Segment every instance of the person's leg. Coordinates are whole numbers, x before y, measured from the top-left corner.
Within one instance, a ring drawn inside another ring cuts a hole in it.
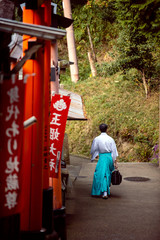
[[[99,163],[97,163],[93,178],[92,188],[91,195],[94,196],[100,196],[102,194],[101,189],[101,165],[99,161],[97,162]]]
[[[108,198],[107,191],[104,191],[102,197],[103,199],[107,199]]]

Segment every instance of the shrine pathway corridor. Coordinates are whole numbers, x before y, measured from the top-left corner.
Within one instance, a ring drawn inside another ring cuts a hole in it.
[[[91,190],[94,170],[96,166],[96,162],[90,163],[89,159],[82,158],[75,156],[71,156],[70,161],[70,165],[67,166],[69,173],[69,185],[66,197],[66,218],[67,240],[160,240],[160,169],[156,164],[146,163],[119,163],[118,166],[123,178],[121,185],[117,186],[111,186],[111,196],[107,199],[97,198],[91,197]],[[129,181],[124,179],[132,177],[135,179],[144,180],[149,179],[148,181]]]

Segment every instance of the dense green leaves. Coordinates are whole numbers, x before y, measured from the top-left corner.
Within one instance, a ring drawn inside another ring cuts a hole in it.
[[[76,41],[81,44],[81,40],[83,40],[83,48],[88,46],[89,43],[87,31],[87,25],[89,25],[90,30],[93,42],[95,46],[95,48],[97,44],[104,43],[109,40],[110,40],[111,37],[115,37],[116,35],[115,31],[116,30],[112,31],[113,27],[111,27],[111,26],[115,20],[114,7],[113,3],[108,3],[108,7],[104,7],[104,5],[97,5],[96,1],[89,1],[90,3],[83,6],[78,6],[72,10],[72,13],[74,21],[74,29]],[[84,40],[85,42],[86,45],[84,45]]]
[[[143,0],[139,1],[123,0],[116,0],[115,6],[117,10],[116,12],[117,14],[117,18],[120,24],[124,27],[131,27],[133,32],[135,32],[139,31],[151,36],[152,34],[152,38],[156,38],[157,42],[159,40],[160,24],[160,1],[158,0]]]
[[[87,25],[89,25],[93,43],[95,49],[100,49],[100,46],[106,46],[106,50],[115,54],[112,57],[112,62],[98,63],[98,66],[105,66],[107,74],[114,74],[119,71],[125,72],[132,68],[135,68],[141,72],[141,81],[143,76],[149,88],[155,85],[155,83],[159,77],[159,59],[160,53],[159,49],[160,37],[160,0],[109,0],[105,1],[101,0],[88,0],[87,3],[73,9],[75,36],[77,43],[77,51],[88,51],[90,47],[87,32]]]
[[[159,39],[160,21],[159,17],[160,11],[160,1],[148,0],[139,1],[123,0],[116,0],[115,2],[117,21],[120,29],[119,34],[117,41],[117,47],[118,57],[115,62],[116,66],[118,64],[120,68],[117,70],[123,70],[124,72],[131,68],[135,68],[141,72],[144,85],[149,89],[149,82],[151,87],[154,85],[155,79],[158,75],[156,70],[158,62],[156,60],[157,50],[157,44],[159,43]]]

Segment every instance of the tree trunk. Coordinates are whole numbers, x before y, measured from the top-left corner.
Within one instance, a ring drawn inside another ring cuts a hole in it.
[[[71,76],[72,82],[76,82],[75,83],[79,80],[79,75],[78,62],[77,58],[76,49],[74,33],[73,24],[71,24],[67,29],[66,27],[67,36],[66,34],[67,40],[68,51],[69,57],[69,61],[75,63],[71,65],[70,66]],[[71,6],[70,0],[63,0],[64,13],[64,17],[72,19],[72,15]]]
[[[95,62],[97,62],[96,55],[94,51],[93,45],[90,32],[89,27],[87,24],[87,29],[90,43],[91,47],[92,55],[94,59]]]
[[[88,56],[91,70],[92,75],[94,78],[97,74],[96,68],[94,62],[91,52],[88,52]]]
[[[149,88],[149,87],[146,80],[144,70],[142,70],[142,76],[143,84],[146,96],[146,98],[148,98]]]

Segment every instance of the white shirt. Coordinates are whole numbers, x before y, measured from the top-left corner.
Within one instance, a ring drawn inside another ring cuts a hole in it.
[[[100,153],[105,153],[110,152],[112,156],[113,162],[115,162],[116,158],[117,156],[118,158],[118,154],[116,146],[114,139],[110,137],[110,136],[103,132],[99,136],[94,139],[92,145],[91,149],[91,153],[92,157],[91,156],[91,161],[95,159],[99,154]]]

